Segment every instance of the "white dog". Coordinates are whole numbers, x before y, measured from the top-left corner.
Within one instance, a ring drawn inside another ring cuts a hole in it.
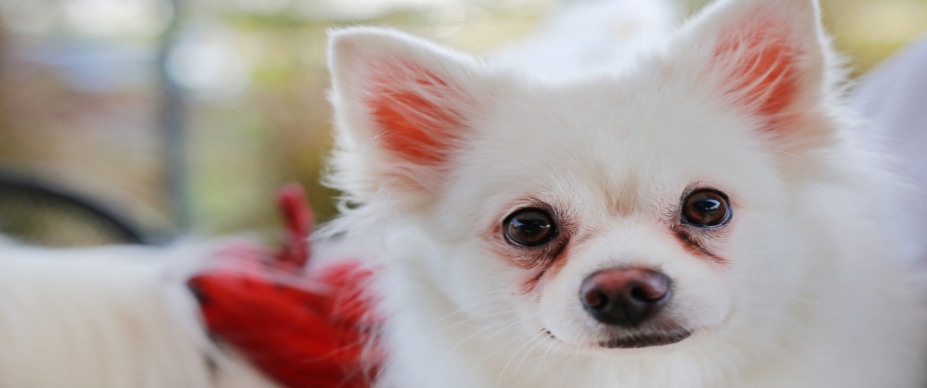
[[[346,234],[350,245],[369,247],[382,271],[377,284],[381,312],[387,316],[382,342],[389,359],[375,384],[381,387],[916,387],[925,385],[925,311],[884,223],[899,185],[878,155],[868,152],[854,138],[852,117],[841,102],[842,73],[820,25],[818,5],[812,0],[718,0],[678,30],[631,45],[586,69],[554,67],[547,60],[509,55],[483,62],[394,31],[364,28],[345,29],[332,34],[330,66],[334,76],[332,97],[339,131],[332,181],[354,205],[328,231]],[[546,48],[549,57],[581,51],[541,41],[522,53]],[[578,65],[585,62],[564,60],[556,64]]]
[[[361,28],[342,30],[332,35],[331,62],[339,148],[333,160],[332,184],[344,191],[352,205],[320,235],[315,261],[364,256],[377,271],[371,294],[385,323],[372,359],[386,355],[373,386],[403,388],[432,387],[920,387],[926,383],[927,313],[890,229],[903,185],[886,168],[886,161],[856,140],[855,122],[841,101],[841,73],[821,29],[814,0],[720,0],[675,32],[668,27],[676,12],[656,1],[624,0],[613,3],[576,3],[544,35],[484,62],[396,32]],[[276,385],[249,363],[207,337],[186,281],[204,259],[216,256],[221,243],[161,249],[125,247],[57,252],[2,243],[0,247],[0,387],[259,387]]]
[[[134,247],[91,248],[57,251],[19,246],[0,240],[0,388],[36,387],[125,388],[195,387],[250,388],[276,386],[246,362],[212,343],[200,324],[194,299],[183,285],[186,278],[205,259],[213,257],[220,242],[212,244],[184,244],[171,249]]]

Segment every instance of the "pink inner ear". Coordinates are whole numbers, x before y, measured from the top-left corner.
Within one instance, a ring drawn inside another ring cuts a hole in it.
[[[745,104],[756,109],[757,113],[766,116],[771,116],[781,113],[794,102],[798,94],[799,74],[796,66],[800,55],[800,50],[790,31],[791,25],[789,21],[777,16],[771,16],[772,12],[758,12],[734,28],[722,32],[721,42],[716,49],[714,55],[715,60],[720,67],[733,70],[728,79],[732,80],[731,90],[744,100]]]
[[[458,135],[456,130],[463,125],[460,115],[451,107],[442,105],[461,98],[459,93],[446,82],[431,72],[406,64],[403,68],[393,67],[386,69],[374,80],[376,86],[368,102],[381,139],[384,143],[385,147],[411,162],[419,164],[437,164],[443,161],[451,145]]]

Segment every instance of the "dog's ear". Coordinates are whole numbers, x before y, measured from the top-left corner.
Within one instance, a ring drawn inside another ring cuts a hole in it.
[[[830,104],[841,72],[834,68],[834,55],[820,24],[820,13],[816,0],[720,0],[707,8],[683,29],[674,49],[690,57],[681,59],[686,63],[697,67],[697,77],[710,83],[725,100],[744,109],[760,120],[759,124],[770,136],[808,147],[829,137],[828,125],[815,124]]]
[[[330,37],[329,67],[332,73],[333,85],[331,97],[335,110],[339,149],[335,153],[333,183],[357,201],[364,202],[378,191],[427,191],[438,184],[446,171],[444,167],[467,132],[471,117],[478,111],[484,90],[479,73],[480,65],[471,59],[411,36],[389,30],[369,28],[353,28],[331,32]]]

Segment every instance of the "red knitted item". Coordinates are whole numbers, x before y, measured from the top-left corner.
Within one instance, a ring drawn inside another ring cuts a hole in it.
[[[375,353],[366,351],[379,320],[373,316],[371,301],[363,290],[373,274],[358,261],[340,261],[308,274],[303,270],[309,251],[308,233],[312,226],[312,216],[301,187],[292,184],[282,190],[277,200],[283,211],[287,227],[287,241],[283,249],[275,253],[254,245],[229,246],[211,267],[190,279],[187,284],[198,298],[206,325],[214,337],[233,348],[269,377],[286,387],[369,387],[377,362]]]

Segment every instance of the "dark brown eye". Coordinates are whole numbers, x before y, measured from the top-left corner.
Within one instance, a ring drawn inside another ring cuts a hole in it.
[[[682,214],[683,221],[691,225],[698,227],[707,228],[720,226],[727,223],[731,217],[731,211],[726,194],[713,190],[699,190],[690,194],[685,200],[683,205]]]
[[[542,210],[533,208],[519,210],[512,214],[504,221],[503,225],[505,237],[510,243],[528,247],[538,246],[547,243],[557,236],[558,231],[552,217],[546,212]]]

